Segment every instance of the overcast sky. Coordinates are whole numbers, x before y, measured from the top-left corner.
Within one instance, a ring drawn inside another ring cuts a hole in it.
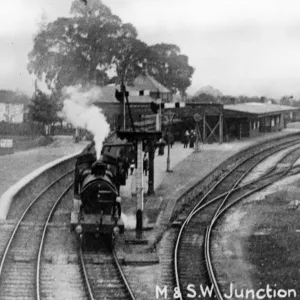
[[[223,94],[280,97],[284,95],[293,95],[300,98],[300,0],[294,0],[142,0],[102,0],[125,22],[131,22],[138,30],[139,38],[149,44],[164,42],[178,45],[183,53],[189,57],[190,65],[196,69],[188,92],[193,93],[203,86],[210,85],[220,90]],[[43,11],[50,22],[60,16],[68,16],[71,0],[9,0],[1,4],[0,15],[0,89],[18,89],[32,95],[34,87],[34,78],[29,76],[26,68],[27,62],[27,56],[32,47],[32,38],[37,29],[37,23]]]

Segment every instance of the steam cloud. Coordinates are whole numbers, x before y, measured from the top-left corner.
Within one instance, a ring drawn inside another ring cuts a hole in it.
[[[101,108],[97,107],[93,103],[103,95],[99,87],[84,88],[81,86],[74,86],[70,87],[66,87],[63,92],[68,96],[64,101],[64,105],[62,111],[67,121],[71,123],[74,127],[78,127],[89,130],[94,136],[95,147],[96,147],[97,158],[99,158],[102,147],[103,142],[105,138],[108,134],[110,130],[109,126],[103,113],[102,112]]]
[[[135,229],[136,227],[136,217],[133,215],[128,215],[123,213],[122,212],[121,217],[124,223],[125,228],[128,229]]]

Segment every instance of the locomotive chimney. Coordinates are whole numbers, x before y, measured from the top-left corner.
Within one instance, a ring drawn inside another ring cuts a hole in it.
[[[96,176],[104,176],[106,171],[106,165],[103,163],[99,161],[97,161],[93,163],[92,168],[92,174],[94,174]]]

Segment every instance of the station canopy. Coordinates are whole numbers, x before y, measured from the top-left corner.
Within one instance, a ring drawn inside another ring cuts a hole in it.
[[[300,111],[300,107],[295,107],[276,104],[270,104],[254,102],[250,102],[252,103],[244,103],[236,104],[224,105],[224,113],[226,116],[235,117],[255,117],[268,116],[276,114],[293,112],[296,111]]]

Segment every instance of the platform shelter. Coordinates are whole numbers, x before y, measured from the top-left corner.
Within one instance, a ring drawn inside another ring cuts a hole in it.
[[[257,136],[263,133],[280,131],[285,128],[286,124],[292,120],[292,113],[296,111],[300,111],[300,108],[288,106],[252,102],[250,103],[244,103],[228,105],[224,105],[224,132],[225,140],[239,139]]]

